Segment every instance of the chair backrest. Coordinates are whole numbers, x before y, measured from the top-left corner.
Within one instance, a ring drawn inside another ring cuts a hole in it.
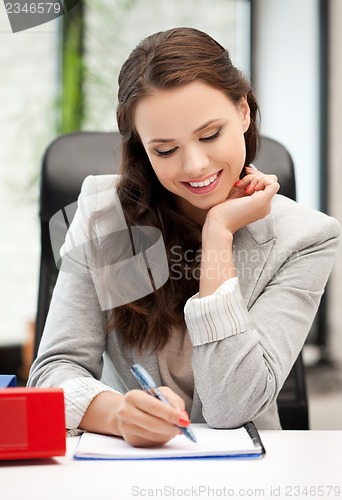
[[[77,132],[61,136],[51,143],[44,154],[40,182],[40,221],[48,222],[55,213],[69,204],[76,201],[80,191],[83,180],[89,175],[117,173],[121,162],[120,134],[116,132]]]
[[[76,132],[59,137],[47,149],[43,159],[41,174],[40,199],[41,245],[41,254],[39,288],[34,352],[36,356],[49,307],[52,293],[58,272],[54,259],[50,241],[49,226],[49,220],[57,212],[77,200],[84,178],[89,175],[117,173],[121,162],[120,137],[118,133],[96,132]],[[308,409],[304,367],[301,352],[278,397],[278,405],[281,422],[284,429],[308,429]],[[295,200],[296,193],[294,169],[292,160],[286,149],[276,141],[262,136],[259,155],[254,162],[255,166],[265,173],[273,173],[277,175],[281,186],[280,193]]]
[[[77,200],[84,178],[90,175],[118,173],[121,157],[120,135],[116,132],[77,132],[64,135],[59,137],[49,145],[43,157],[40,181],[40,203],[39,211],[41,230],[41,251],[38,299],[35,334],[34,356],[36,356],[43,331],[53,290],[58,273],[53,254],[50,237],[49,226],[49,221],[54,214]]]
[[[277,175],[279,181],[280,187],[279,193],[291,199],[296,200],[296,188],[294,167],[292,159],[286,148],[278,142],[270,138],[262,136],[259,153],[257,157],[253,162],[254,165],[263,172],[267,174],[273,174]]]

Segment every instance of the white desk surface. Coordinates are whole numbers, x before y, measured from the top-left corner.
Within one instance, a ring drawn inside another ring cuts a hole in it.
[[[262,460],[174,460],[152,461],[76,461],[71,458],[79,438],[67,438],[68,451],[66,456],[43,460],[0,462],[0,500],[119,500],[152,498],[195,499],[239,498],[276,499],[342,499],[342,431],[262,431],[260,434],[267,453]]]

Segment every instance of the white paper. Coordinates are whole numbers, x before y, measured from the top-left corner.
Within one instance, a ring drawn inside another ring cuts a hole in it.
[[[195,434],[197,442],[193,443],[183,435],[178,435],[165,445],[161,447],[137,448],[130,445],[122,438],[91,433],[84,433],[81,437],[74,456],[75,458],[112,459],[145,459],[168,458],[201,457],[205,457],[224,456],[229,457],[252,454],[262,454],[261,446],[255,446],[250,436],[244,427],[230,430],[213,429],[204,424],[192,424],[191,427]]]

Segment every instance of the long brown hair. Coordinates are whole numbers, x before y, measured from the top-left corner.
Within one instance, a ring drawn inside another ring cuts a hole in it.
[[[171,276],[163,286],[144,298],[115,308],[107,316],[108,332],[114,328],[120,333],[123,343],[128,347],[134,347],[141,351],[148,349],[161,349],[168,341],[172,327],[180,327],[184,322],[183,310],[186,300],[198,291],[198,258],[201,242],[201,228],[194,222],[177,211],[173,197],[158,181],[134,126],[134,113],[137,102],[157,89],[171,89],[200,80],[222,91],[236,103],[245,95],[250,108],[250,125],[245,135],[246,151],[245,166],[252,162],[256,154],[259,139],[258,128],[259,110],[250,83],[232,63],[227,50],[205,33],[191,28],[176,28],[149,36],[134,49],[122,67],[119,77],[119,86],[117,116],[119,130],[122,136],[122,176],[116,188],[128,226],[150,226],[160,229],[164,239]],[[175,268],[174,252],[177,252],[177,268]],[[190,252],[193,258],[189,259]]]

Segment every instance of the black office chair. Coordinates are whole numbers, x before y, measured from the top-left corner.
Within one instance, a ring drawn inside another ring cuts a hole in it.
[[[118,133],[95,132],[76,132],[59,137],[47,149],[43,159],[41,174],[40,199],[41,243],[41,256],[39,289],[34,352],[36,356],[44,327],[53,289],[58,273],[51,246],[49,230],[49,221],[54,214],[68,205],[76,201],[84,178],[90,174],[108,174],[117,172],[120,164],[120,137]],[[284,429],[308,429],[308,409],[304,368],[301,354],[300,354],[278,397],[278,403],[281,422]],[[281,187],[279,192],[295,200],[295,180],[292,160],[286,149],[276,141],[263,137],[261,141],[260,153],[254,164],[266,173],[274,173],[278,176]]]
[[[54,287],[58,273],[52,249],[49,228],[49,221],[54,214],[77,200],[83,180],[89,175],[117,173],[121,160],[120,137],[119,133],[93,132],[76,132],[60,136],[49,145],[43,157],[40,181],[40,192],[39,213],[41,229],[41,254],[38,299],[35,334],[34,357],[36,357],[44,327]]]

